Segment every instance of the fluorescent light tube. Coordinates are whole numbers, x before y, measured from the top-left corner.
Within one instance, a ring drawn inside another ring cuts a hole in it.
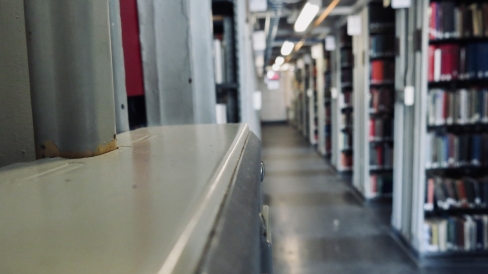
[[[280,67],[285,61],[284,57],[280,56],[278,56],[275,60],[275,64],[279,65]]]
[[[294,46],[294,43],[289,41],[285,41],[282,46],[281,50],[281,54],[285,56],[289,55],[293,50]]]
[[[297,32],[304,32],[312,21],[318,12],[319,11],[319,7],[318,5],[314,5],[307,2],[301,12],[296,22],[295,21],[294,30]]]

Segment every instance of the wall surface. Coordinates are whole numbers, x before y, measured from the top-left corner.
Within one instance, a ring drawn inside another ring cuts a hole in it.
[[[258,88],[262,93],[262,100],[261,121],[265,122],[286,121],[287,119],[285,100],[285,91],[286,87],[285,84],[287,79],[283,78],[284,74],[282,72],[282,78],[280,80],[280,85],[279,89],[275,90],[268,90],[267,86],[264,82],[263,78],[258,78]]]
[[[31,103],[29,79],[25,26],[23,1],[0,0],[0,68],[0,167],[17,162],[30,161],[35,160],[34,143],[34,138]]]

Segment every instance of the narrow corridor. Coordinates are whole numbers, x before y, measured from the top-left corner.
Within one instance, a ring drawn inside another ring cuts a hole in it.
[[[285,124],[263,125],[263,157],[266,167],[266,177],[264,181],[264,200],[270,207],[273,244],[274,270],[276,274],[294,273],[301,274],[315,273],[319,274],[330,273],[389,274],[402,273],[486,273],[487,269],[461,268],[419,269],[390,235],[390,205],[384,204],[363,206],[355,197],[347,181],[336,173],[305,140],[295,129]]]

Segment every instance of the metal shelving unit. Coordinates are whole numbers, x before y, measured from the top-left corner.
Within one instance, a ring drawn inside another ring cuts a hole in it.
[[[434,208],[430,209],[426,207],[427,180],[433,176],[462,178],[466,176],[487,176],[486,168],[477,166],[464,166],[452,168],[427,168],[428,133],[432,131],[444,130],[472,130],[484,132],[483,126],[468,126],[464,128],[457,126],[428,126],[428,119],[429,104],[428,99],[429,89],[437,87],[456,88],[479,84],[483,80],[438,82],[428,83],[428,50],[429,44],[451,43],[458,43],[462,44],[468,41],[478,41],[478,38],[439,40],[429,41],[429,1],[419,1],[413,1],[409,8],[396,10],[396,25],[397,47],[395,86],[397,93],[395,107],[395,145],[395,151],[392,226],[396,237],[417,260],[420,265],[486,264],[488,255],[486,250],[460,250],[434,251],[429,246],[429,236],[427,220],[438,219],[448,216],[461,216],[475,214],[488,214],[488,209],[472,208],[452,208],[445,210]],[[413,91],[413,104],[406,105],[404,90],[406,86]]]
[[[374,98],[373,93],[377,93],[377,98],[394,98],[394,80],[385,78],[379,81],[374,79],[373,75],[379,70],[372,67],[376,61],[383,65],[394,62],[394,49],[388,49],[387,45],[394,45],[393,41],[388,41],[389,35],[393,38],[394,25],[394,11],[389,8],[384,8],[381,3],[371,2],[356,14],[361,17],[361,34],[353,37],[354,67],[354,105],[354,145],[355,151],[353,184],[366,201],[386,197],[391,197],[393,168],[387,158],[393,150],[393,132],[387,132],[391,126],[394,113],[394,106],[383,103],[382,109],[373,109],[372,102]],[[373,39],[377,39],[376,45],[373,44]],[[382,52],[378,52],[378,48],[381,48]],[[377,136],[379,129],[381,136]]]

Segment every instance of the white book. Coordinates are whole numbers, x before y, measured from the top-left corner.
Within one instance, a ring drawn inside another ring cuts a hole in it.
[[[482,117],[482,122],[484,123],[488,123],[488,91],[487,89],[483,89],[482,91],[483,95],[482,94],[482,99],[484,103],[483,102]]]
[[[436,120],[435,117],[436,108],[435,107],[435,102],[437,90],[430,90],[429,94],[428,95],[428,100],[429,104],[428,111],[428,124],[430,125],[434,125]]]
[[[219,124],[226,124],[227,122],[227,117],[226,104],[217,104],[216,107],[216,123]]]
[[[448,124],[450,125],[454,123],[454,117],[455,110],[454,112],[455,106],[455,98],[454,93],[450,92],[447,93],[448,96],[449,104],[448,106],[446,124]]]
[[[471,101],[470,108],[470,115],[471,123],[475,123],[479,122],[481,117],[481,113],[478,112],[478,103],[481,98],[482,100],[482,97],[480,91],[476,89],[471,89],[470,92],[470,97]]]
[[[223,65],[223,55],[222,44],[220,40],[218,39],[214,39],[214,58],[215,76],[215,80],[216,84],[220,84],[223,83],[224,76]]]
[[[447,220],[443,219],[441,220],[439,220],[438,227],[438,234],[439,240],[438,238],[439,244],[439,250],[440,252],[444,252],[447,251]]]
[[[437,48],[434,52],[434,81],[440,81],[441,79],[441,63],[442,65],[441,58],[441,53],[442,53],[441,49]]]
[[[444,99],[445,101],[444,95],[444,91],[442,90],[437,90],[436,99],[436,125],[441,125],[445,124],[445,121],[443,116],[444,104]]]
[[[458,115],[457,124],[465,124],[467,123],[468,109],[468,92],[466,89],[462,89],[458,91]]]

